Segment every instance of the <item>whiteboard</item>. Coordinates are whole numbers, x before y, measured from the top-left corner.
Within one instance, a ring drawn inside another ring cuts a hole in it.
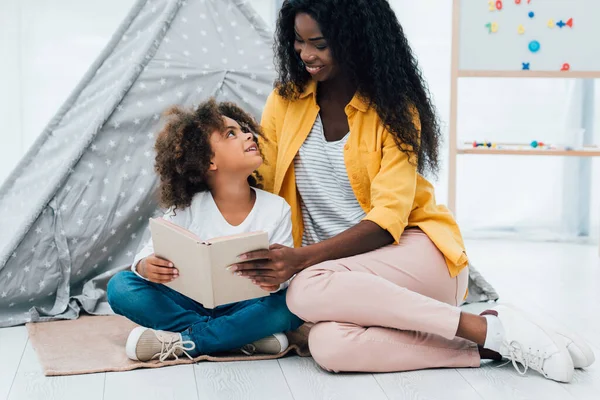
[[[458,69],[464,71],[545,71],[596,72],[600,71],[600,0],[499,0],[454,0],[459,3],[455,11],[454,32],[458,41]]]

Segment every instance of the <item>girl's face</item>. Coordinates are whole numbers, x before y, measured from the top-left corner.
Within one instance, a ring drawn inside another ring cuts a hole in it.
[[[323,35],[317,22],[308,13],[298,13],[295,18],[295,35],[294,48],[304,64],[306,69],[316,81],[322,82],[332,78],[339,72],[339,68],[333,57],[332,53]]]
[[[250,175],[262,164],[263,160],[254,138],[254,134],[247,129],[242,127],[234,120],[223,115],[223,121],[226,128],[223,132],[218,131],[214,131],[210,139],[211,146],[213,153],[210,170]]]

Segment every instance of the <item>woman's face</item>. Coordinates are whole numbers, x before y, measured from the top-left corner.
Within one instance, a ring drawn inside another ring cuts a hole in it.
[[[309,14],[303,13],[298,13],[295,18],[295,35],[294,48],[297,53],[303,62],[306,69],[316,81],[322,82],[332,78],[338,73],[339,68],[334,59],[331,50],[321,32],[319,25]]]

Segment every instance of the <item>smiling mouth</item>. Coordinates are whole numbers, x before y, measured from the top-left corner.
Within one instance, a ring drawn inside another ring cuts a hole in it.
[[[256,145],[254,145],[250,146],[247,150],[246,148],[245,152],[254,152],[258,150]]]
[[[312,74],[315,74],[322,70],[324,67],[325,66],[313,67],[306,66],[307,71]]]

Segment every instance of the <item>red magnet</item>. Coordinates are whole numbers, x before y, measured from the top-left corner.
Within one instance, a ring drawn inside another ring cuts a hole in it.
[[[571,29],[573,25],[573,18],[570,18],[566,23],[566,25],[570,27]]]
[[[561,71],[568,71],[570,70],[570,66],[569,63],[564,63],[561,68]]]

